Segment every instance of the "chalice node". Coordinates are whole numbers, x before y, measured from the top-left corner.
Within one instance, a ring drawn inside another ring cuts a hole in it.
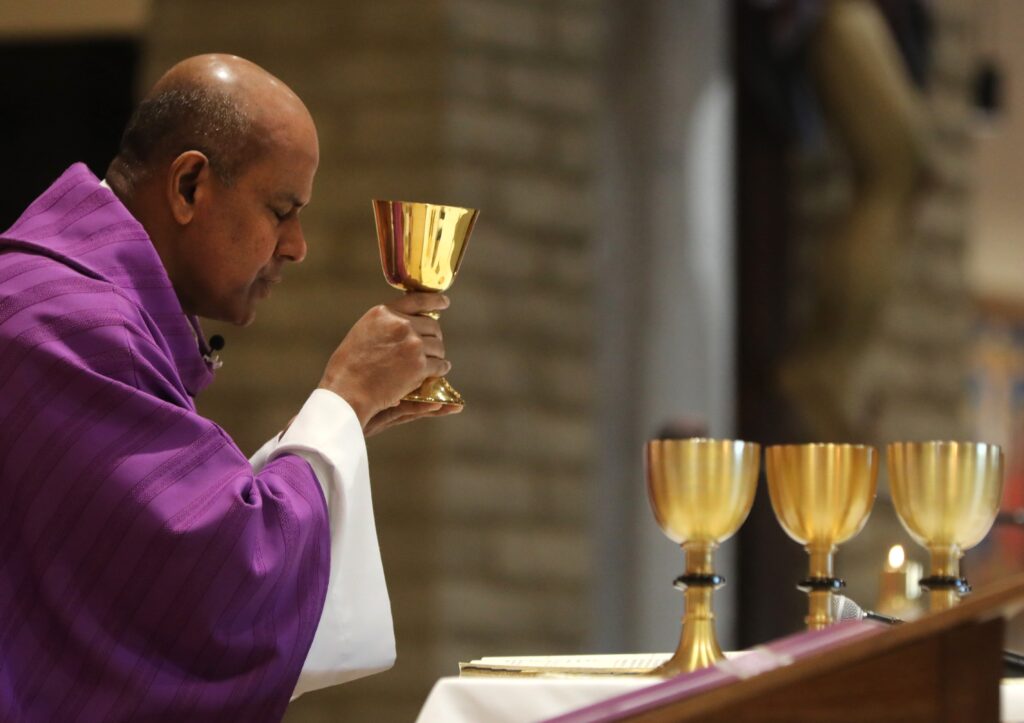
[[[648,494],[655,518],[666,536],[682,547],[685,555],[685,573],[675,580],[675,586],[684,592],[685,607],[679,644],[672,658],[651,672],[656,675],[668,676],[691,671],[711,665],[724,657],[715,634],[712,592],[724,584],[724,578],[714,573],[712,561],[714,549],[738,530],[749,514],[756,490],[760,460],[760,446],[754,443],[734,440],[680,439],[649,441],[646,447],[646,473]]]
[[[390,286],[406,291],[442,292],[448,289],[454,280],[462,260],[467,242],[479,214],[478,210],[446,205],[399,201],[373,200],[382,269]],[[403,398],[408,401],[457,406],[464,406],[463,397],[442,377],[426,380],[421,387]],[[427,312],[423,315],[438,319],[438,312]]]
[[[970,592],[970,586],[960,574],[960,559],[965,551],[977,545],[991,529],[999,508],[1003,486],[1003,455],[1000,446],[983,443],[948,441],[898,442],[889,444],[887,461],[892,498],[899,519],[912,538],[928,550],[930,558],[929,574],[920,580],[921,587],[929,590],[929,607],[933,612],[956,606],[961,595]]]
[[[838,546],[856,535],[866,525],[877,491],[878,459],[877,449],[869,446],[842,444],[771,445],[766,451],[766,470],[772,507],[782,527],[791,538],[804,546],[809,556],[809,575],[797,586],[809,596],[809,614],[804,620],[810,630],[823,629],[833,622],[832,595],[845,586],[845,582],[833,574],[833,556]]]

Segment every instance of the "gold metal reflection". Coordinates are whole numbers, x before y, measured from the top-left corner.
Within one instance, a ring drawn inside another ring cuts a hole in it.
[[[393,287],[407,291],[443,292],[451,286],[459,269],[469,237],[479,214],[478,210],[453,206],[414,202],[373,200],[382,269],[387,282]],[[462,406],[464,401],[461,395],[443,378],[427,379],[421,387],[403,398],[410,401]],[[436,319],[440,315],[429,311],[426,315]]]
[[[727,440],[685,439],[649,441],[646,447],[647,489],[654,516],[666,535],[684,549],[686,572],[676,580],[676,586],[684,591],[685,605],[680,641],[673,657],[651,673],[666,676],[703,668],[724,658],[715,633],[712,592],[724,583],[724,579],[714,573],[712,559],[715,548],[738,530],[749,514],[755,495],[760,463],[760,445],[750,442]]]
[[[999,508],[1003,487],[1003,455],[1000,446],[982,443],[947,441],[897,442],[888,445],[888,464],[891,492],[898,517],[911,537],[930,552],[930,574],[920,581],[921,587],[929,589],[929,606],[932,611],[947,609],[957,604],[961,595],[970,591],[970,587],[960,575],[959,561],[965,551],[977,545],[990,530]]]
[[[833,574],[833,555],[839,545],[856,535],[865,525],[873,505],[877,490],[878,454],[874,447],[846,444],[774,445],[766,449],[766,470],[772,507],[782,527],[792,539],[804,546],[809,556],[809,577],[798,586],[809,595],[809,615],[804,619],[809,629],[821,629],[832,623],[832,595],[845,584]]]

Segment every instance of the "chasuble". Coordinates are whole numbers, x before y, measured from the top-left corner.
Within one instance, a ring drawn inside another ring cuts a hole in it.
[[[287,432],[267,443],[250,462],[221,428],[197,413],[194,398],[213,378],[198,320],[184,314],[151,240],[117,197],[81,164],[75,164],[0,237],[0,606],[0,720],[93,721],[108,720],[279,721],[291,696],[388,668],[394,660],[393,628],[373,520],[365,447],[359,422],[347,403],[329,390],[314,391]]]

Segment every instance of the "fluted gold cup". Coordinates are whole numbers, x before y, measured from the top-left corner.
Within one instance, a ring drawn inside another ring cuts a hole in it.
[[[387,282],[393,287],[406,291],[442,292],[448,290],[454,280],[462,260],[467,242],[479,214],[479,210],[445,205],[399,201],[373,200],[382,269]],[[408,401],[456,406],[464,406],[464,399],[444,377],[427,379],[420,388],[403,397]],[[438,312],[425,312],[426,317],[439,318]]]
[[[749,514],[756,490],[760,460],[760,446],[754,443],[729,440],[681,439],[677,440],[655,440],[647,443],[645,454],[648,497],[656,519],[666,536],[682,547],[685,555],[685,573],[675,580],[675,586],[684,591],[685,607],[679,644],[672,658],[651,672],[655,675],[670,676],[699,669],[713,664],[724,657],[716,636],[711,593],[724,584],[724,578],[714,572],[712,561],[714,549],[738,530]]]
[[[930,557],[929,575],[919,581],[921,586],[929,591],[929,609],[934,612],[956,606],[962,594],[970,593],[970,586],[960,574],[960,560],[965,551],[977,545],[991,529],[999,508],[1003,487],[1003,455],[1000,447],[992,444],[949,441],[889,443],[887,460],[891,492],[896,512],[904,527],[914,540],[928,550]]]
[[[838,546],[860,532],[868,518],[877,492],[878,458],[877,450],[869,446],[842,444],[771,445],[766,451],[766,467],[770,498],[775,515],[789,537],[804,546],[809,556],[809,575],[797,587],[807,593],[809,610],[805,622],[809,630],[822,629],[833,623],[832,595],[845,586],[845,582],[834,575],[833,558]]]

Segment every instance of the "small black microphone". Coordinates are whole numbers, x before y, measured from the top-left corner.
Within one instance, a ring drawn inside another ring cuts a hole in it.
[[[223,336],[216,334],[209,338],[208,345],[211,351],[203,356],[204,361],[209,365],[211,369],[215,371],[222,367],[223,363],[217,352],[225,347],[225,340]]]

